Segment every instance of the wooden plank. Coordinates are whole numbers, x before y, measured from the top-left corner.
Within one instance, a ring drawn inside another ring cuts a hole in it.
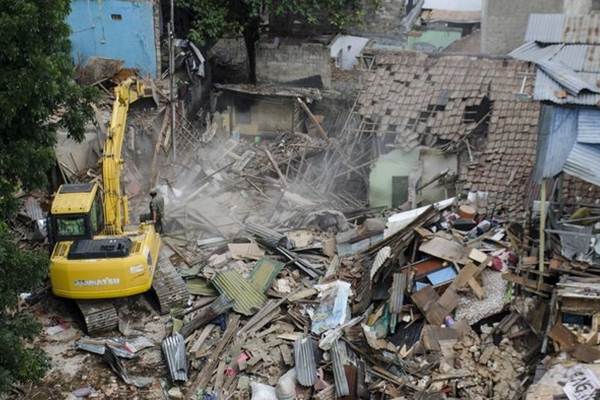
[[[510,273],[506,273],[502,274],[503,279],[504,279],[510,282],[515,283],[520,285],[534,290],[539,290],[550,293],[553,289],[551,285],[542,282],[538,289],[538,282],[534,280],[529,279]]]
[[[436,236],[433,239],[422,244],[418,249],[422,252],[447,261],[461,264],[465,264],[467,261],[467,254],[464,246],[454,241]]]
[[[222,337],[215,350],[208,359],[190,387],[184,399],[189,400],[194,396],[195,396],[198,389],[204,389],[210,380],[215,369],[219,362],[222,353],[225,347],[231,340],[239,328],[240,315],[234,314],[229,317],[227,328]]]
[[[479,300],[481,300],[485,298],[485,291],[474,277],[472,277],[467,282],[469,286],[475,295]]]

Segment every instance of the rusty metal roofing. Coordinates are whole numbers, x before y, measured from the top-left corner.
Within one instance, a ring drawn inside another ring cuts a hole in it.
[[[342,348],[343,344],[336,340],[330,352],[332,360],[332,368],[333,372],[336,391],[336,395],[339,397],[348,396],[350,392],[347,378],[345,373],[343,356],[344,358],[344,352]]]
[[[241,274],[234,270],[228,270],[216,274],[212,282],[219,292],[234,302],[234,311],[247,316],[253,315],[264,305],[267,300],[266,296],[248,280],[244,278]]]
[[[549,44],[557,43],[574,44],[600,44],[600,14],[596,13],[581,15],[547,14],[530,14],[528,25],[525,36],[525,42],[534,41]]]
[[[173,381],[187,381],[188,377],[187,373],[188,369],[184,339],[182,335],[177,333],[168,337],[167,337],[162,341],[161,346],[164,355],[166,359],[170,374]]]
[[[565,92],[563,88],[560,84],[544,71],[537,69],[533,98],[538,101],[551,101],[558,104],[597,105],[600,101],[600,94],[594,93],[587,91],[582,92],[575,96]],[[600,73],[579,73],[578,75],[588,82],[598,81],[600,78]]]
[[[564,26],[563,27],[562,43],[568,43],[593,44],[600,44],[600,14],[596,13],[591,13],[583,15],[570,15],[566,17]]]
[[[584,74],[579,74],[571,68],[566,67],[563,63],[543,60],[537,62],[538,67],[551,77],[555,81],[570,94],[577,96],[585,90],[592,93],[600,93],[600,90],[595,82],[592,84],[584,79]]]
[[[294,352],[297,380],[300,385],[307,387],[313,386],[316,382],[317,378],[317,373],[315,355],[315,345],[313,340],[309,337],[303,337],[297,339],[294,343]]]

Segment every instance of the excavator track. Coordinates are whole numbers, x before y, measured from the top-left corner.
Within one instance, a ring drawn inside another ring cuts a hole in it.
[[[154,277],[152,287],[158,299],[159,311],[162,314],[168,314],[172,308],[180,307],[184,306],[189,296],[187,287],[183,279],[171,263],[168,258],[163,256],[159,258],[157,268]]]
[[[83,316],[86,330],[89,335],[93,335],[98,333],[115,329],[118,325],[118,317],[116,308],[114,306],[112,301],[108,300],[79,300],[75,302]]]

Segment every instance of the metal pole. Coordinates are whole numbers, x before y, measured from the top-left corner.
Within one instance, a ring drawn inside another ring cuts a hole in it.
[[[174,42],[174,0],[170,0],[170,20],[168,28],[169,38],[169,72],[170,78],[169,85],[170,91],[169,96],[171,111],[171,125],[170,127],[172,146],[173,161],[176,161],[176,140],[175,131],[176,117],[175,98],[174,91],[175,87],[174,80],[174,74],[175,70],[174,57],[175,50],[173,40]]]
[[[540,201],[540,211],[539,242],[539,252],[538,257],[539,267],[538,290],[540,290],[543,281],[544,265],[545,243],[545,231],[546,209],[546,181],[542,180],[541,186]]]

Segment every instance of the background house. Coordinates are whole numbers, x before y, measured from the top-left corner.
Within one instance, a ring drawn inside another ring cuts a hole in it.
[[[160,73],[160,13],[158,1],[148,0],[72,0],[71,4],[71,12],[67,20],[71,30],[72,58],[76,65],[85,65],[91,57],[96,57],[123,61],[125,67],[138,69],[142,75],[157,78]]]
[[[519,218],[524,217],[528,206],[527,188],[535,160],[538,122],[540,105],[522,94],[532,92],[533,66],[525,62],[514,60],[448,55],[428,55],[421,52],[375,52],[373,68],[364,76],[365,86],[358,100],[358,112],[362,118],[364,129],[377,137],[375,150],[378,155],[371,171],[369,186],[369,198],[378,205],[397,205],[397,199],[407,199],[414,204],[444,199],[456,185],[463,192],[479,192],[487,204],[481,204],[481,208]],[[418,190],[433,178],[448,169],[447,177]],[[458,185],[447,181],[455,170],[457,174]]]

